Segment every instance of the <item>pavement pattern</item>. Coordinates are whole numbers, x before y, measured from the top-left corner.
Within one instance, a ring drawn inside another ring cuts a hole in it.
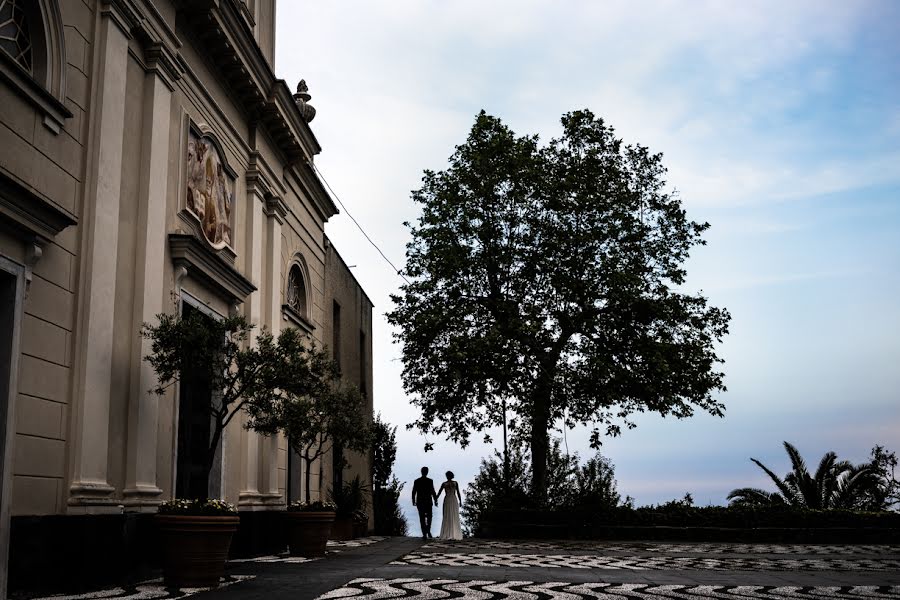
[[[174,590],[145,585],[98,592],[91,595],[56,597],[52,600],[134,599],[145,598],[178,599],[192,594],[196,600],[329,600],[333,599],[378,600],[409,597],[418,600],[572,600],[593,599],[616,600],[691,600],[701,598],[740,600],[845,599],[900,599],[900,546],[874,545],[731,544],[704,543],[464,540],[456,542],[437,540],[426,542],[417,538],[370,538],[329,544],[328,556],[313,560],[281,555],[228,562],[226,585],[213,590]]]

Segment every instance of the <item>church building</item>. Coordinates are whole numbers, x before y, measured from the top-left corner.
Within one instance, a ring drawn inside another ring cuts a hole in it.
[[[321,149],[310,125],[316,113],[303,80],[294,90],[274,75],[275,0],[0,0],[0,599],[9,584],[30,585],[29,576],[58,570],[89,578],[94,571],[132,568],[143,560],[148,519],[160,502],[177,496],[189,482],[195,459],[183,440],[205,418],[188,399],[203,391],[175,385],[164,397],[148,393],[157,380],[147,361],[148,343],[139,336],[141,325],[163,312],[199,311],[216,318],[238,312],[275,333],[292,326],[335,352],[345,375],[364,391],[372,414],[371,303],[324,234],[324,224],[338,212],[311,164]],[[300,480],[301,461],[291,459],[284,439],[247,432],[236,419],[227,429],[210,485],[210,494],[238,505],[242,517],[279,510],[297,496],[292,483]],[[369,456],[347,456],[346,473],[371,477]],[[324,486],[345,476],[329,455],[318,467]]]

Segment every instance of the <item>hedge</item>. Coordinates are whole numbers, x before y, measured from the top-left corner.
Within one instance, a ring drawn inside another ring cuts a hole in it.
[[[490,511],[481,515],[480,523],[474,528],[476,537],[543,537],[610,539],[666,539],[726,540],[730,539],[788,541],[882,542],[893,543],[900,541],[900,512],[864,512],[845,510],[810,510],[787,507],[697,507],[672,503],[668,505],[635,508],[621,507],[600,511],[581,509],[559,510],[507,509]]]

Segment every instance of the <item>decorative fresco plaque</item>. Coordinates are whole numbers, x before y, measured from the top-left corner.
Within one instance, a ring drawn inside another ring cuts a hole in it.
[[[234,180],[230,175],[217,148],[208,137],[197,136],[192,130],[188,141],[187,162],[187,189],[186,208],[199,219],[204,236],[215,247],[220,248],[231,244],[231,212],[234,199]]]

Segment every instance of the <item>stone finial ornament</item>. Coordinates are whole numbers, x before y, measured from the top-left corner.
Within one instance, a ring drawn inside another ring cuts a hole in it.
[[[305,80],[301,79],[297,87],[297,91],[293,96],[295,102],[304,120],[308,123],[312,121],[316,114],[316,109],[307,102],[311,99],[311,95],[308,92],[308,87]]]

